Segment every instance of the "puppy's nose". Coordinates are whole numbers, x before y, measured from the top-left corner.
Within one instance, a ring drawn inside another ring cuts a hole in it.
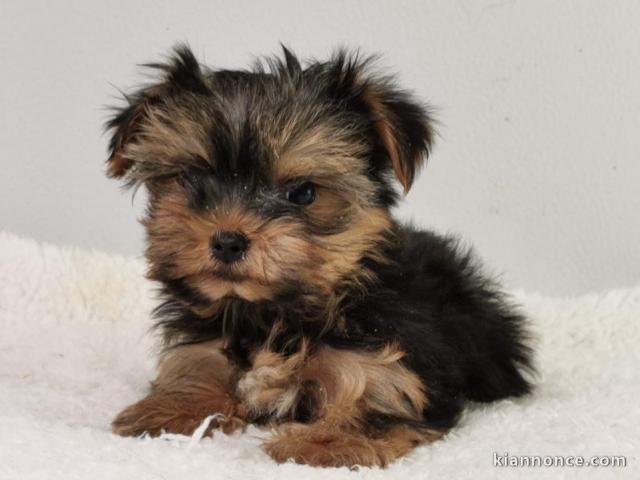
[[[220,231],[212,238],[211,245],[211,250],[214,257],[222,262],[227,264],[235,262],[243,258],[244,254],[248,247],[249,241],[241,232]]]

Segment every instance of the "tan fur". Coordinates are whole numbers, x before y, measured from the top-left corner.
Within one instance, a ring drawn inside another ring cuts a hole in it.
[[[303,379],[313,379],[323,386],[326,393],[325,404],[322,409],[324,418],[331,422],[352,424],[360,420],[360,415],[365,411],[376,413],[387,414],[418,420],[422,418],[422,412],[427,403],[427,399],[422,382],[417,375],[406,368],[400,361],[405,354],[395,346],[389,345],[379,351],[341,350],[328,347],[321,348],[305,369]]]
[[[339,284],[341,280],[353,284],[372,280],[371,273],[359,268],[361,260],[365,254],[381,262],[387,262],[379,250],[384,245],[391,228],[391,220],[387,210],[380,208],[369,208],[367,209],[359,210],[352,220],[350,227],[346,231],[328,236],[318,241],[319,247],[323,252],[325,261],[317,270],[318,278],[323,278],[325,283],[334,289]]]
[[[390,160],[395,173],[398,179],[406,192],[408,192],[413,180],[402,159],[398,144],[397,135],[394,131],[394,124],[389,112],[383,101],[380,92],[373,86],[369,86],[364,93],[365,99],[374,116],[374,124],[378,134],[382,140]]]
[[[277,219],[267,222],[249,211],[236,207],[221,206],[210,211],[198,212],[190,208],[187,197],[176,182],[169,182],[164,187],[165,191],[153,205],[153,214],[145,220],[149,240],[147,256],[150,261],[150,278],[186,278],[188,284],[213,299],[234,295],[253,301],[272,298],[280,284],[298,279],[314,286],[314,290],[326,297],[340,286],[371,281],[371,274],[359,267],[363,254],[374,256],[379,247],[383,245],[391,225],[389,214],[385,209],[352,207],[350,227],[343,232],[330,235],[310,237],[300,223],[289,219]],[[241,231],[249,238],[250,246],[244,261],[233,265],[230,272],[234,278],[228,279],[216,275],[217,265],[209,250],[210,240],[215,233],[222,230]],[[323,216],[327,223],[340,214],[339,207],[342,203],[329,192],[321,192],[319,204],[310,210],[310,215]],[[169,270],[163,261],[172,258]],[[376,260],[385,261],[380,255]]]
[[[141,101],[135,108],[133,113],[126,126],[114,147],[112,154],[107,163],[107,176],[114,178],[120,178],[124,176],[130,168],[134,165],[135,159],[125,153],[126,147],[135,139],[145,115],[148,110],[151,99],[157,99],[164,91],[164,86],[156,86],[148,89],[145,101]]]
[[[406,368],[401,362],[404,353],[396,346],[389,345],[379,351],[345,350],[324,346],[311,354],[304,342],[302,348],[296,353],[287,357],[264,348],[256,352],[253,357],[253,366],[238,382],[238,395],[247,408],[256,414],[270,413],[279,418],[293,417],[303,384],[313,382],[318,385],[320,394],[315,400],[317,413],[327,422],[342,426],[355,426],[359,424],[365,411],[402,417],[419,421],[428,401],[422,382],[417,375]]]
[[[245,426],[246,411],[233,395],[231,369],[226,358],[221,351],[222,342],[214,341],[191,346],[179,347],[167,354],[161,363],[158,376],[153,384],[151,392],[147,397],[123,410],[112,423],[113,431],[119,435],[128,436],[139,435],[146,432],[151,435],[159,435],[163,431],[191,435],[207,416],[217,415],[205,433],[210,435],[214,428],[220,428],[227,433]]]
[[[256,415],[270,414],[278,418],[285,418],[294,412],[301,390],[300,371],[304,364],[307,353],[306,343],[298,352],[288,357],[266,349],[261,349],[254,355],[252,368],[241,377],[237,386],[237,394],[249,411]]]
[[[108,177],[115,178],[122,177],[128,169],[132,166],[134,162],[132,160],[125,157],[120,150],[111,156],[108,161],[106,173]]]
[[[380,437],[367,435],[366,432],[341,429],[337,429],[321,422],[310,424],[293,424],[285,425],[277,429],[273,437],[266,442],[264,446],[266,452],[278,462],[282,463],[292,459],[297,463],[323,467],[385,466],[407,453],[421,442],[433,441],[439,438],[443,433],[434,431],[418,431],[405,427],[395,427]]]
[[[255,374],[252,384],[252,403],[246,405],[250,409],[278,405],[277,413],[283,416],[285,407],[296,409],[290,398],[299,398],[299,387],[310,380],[317,383],[320,393],[315,396],[318,411],[315,420],[308,424],[285,423],[275,429],[274,436],[264,444],[267,453],[280,463],[289,460],[316,466],[332,467],[360,465],[365,466],[384,466],[407,453],[419,443],[438,439],[443,432],[425,429],[416,430],[405,426],[392,427],[389,431],[371,431],[364,427],[363,418],[364,413],[378,413],[402,417],[419,421],[428,402],[424,387],[418,376],[402,365],[403,352],[392,344],[378,351],[354,351],[323,347],[303,361],[306,349],[287,359],[271,352],[259,351],[254,368],[249,374]]]
[[[211,160],[207,151],[208,139],[205,127],[210,121],[196,110],[192,111],[176,108],[172,109],[153,107],[148,107],[140,114],[145,118],[140,123],[134,139],[126,144],[121,151],[122,158],[134,163],[137,169],[144,171],[148,169],[152,172],[159,171],[165,174],[178,173],[188,166],[197,163],[204,165]]]
[[[350,132],[328,124],[320,124],[301,132],[298,136],[286,139],[281,146],[276,147],[274,167],[274,178],[281,181],[299,177],[307,178],[310,174],[321,184],[325,181],[337,181],[344,185],[344,190],[355,190],[356,184],[365,189],[359,193],[366,200],[373,192],[373,186],[365,175],[369,164],[366,159],[367,147],[365,143],[354,141]]]
[[[165,192],[157,201],[153,209],[153,216],[145,219],[144,223],[147,228],[148,236],[147,256],[150,266],[150,277],[155,278],[159,275],[156,269],[162,266],[161,260],[168,257],[175,257],[171,270],[164,272],[172,278],[177,278],[192,275],[206,271],[206,260],[209,256],[208,243],[212,233],[198,213],[189,208],[187,198],[175,181],[165,185]]]
[[[380,413],[420,421],[427,402],[425,390],[419,378],[402,364],[403,352],[393,344],[376,351],[341,350],[326,346],[312,352],[304,340],[299,351],[287,357],[263,347],[252,356],[253,366],[238,378],[235,370],[228,362],[221,349],[223,345],[221,340],[173,349],[162,361],[158,376],[148,397],[122,411],[113,422],[113,431],[121,435],[159,434],[163,431],[190,435],[208,415],[218,414],[205,433],[210,436],[217,427],[227,433],[244,427],[249,419],[269,414],[276,423],[285,422],[274,431],[274,436],[265,443],[265,450],[279,463],[288,460],[320,466],[385,465],[405,454],[420,442],[436,440],[442,432],[398,426],[384,431],[370,430],[363,421],[365,413]],[[292,423],[299,405],[310,390],[305,387],[313,383],[314,416],[310,424]]]

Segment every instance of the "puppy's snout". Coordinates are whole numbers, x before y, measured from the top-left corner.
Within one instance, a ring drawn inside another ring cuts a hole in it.
[[[245,235],[239,232],[222,231],[213,236],[211,243],[211,251],[213,256],[220,261],[226,264],[232,263],[242,259],[249,246],[249,242]]]

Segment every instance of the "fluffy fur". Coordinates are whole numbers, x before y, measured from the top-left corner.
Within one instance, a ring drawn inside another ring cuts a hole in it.
[[[504,299],[497,285],[483,276],[471,255],[453,239],[399,225],[389,214],[399,197],[396,183],[408,191],[431,147],[433,133],[429,111],[391,79],[373,73],[370,60],[340,51],[327,62],[312,62],[304,67],[286,48],[283,59],[268,59],[250,71],[211,70],[201,66],[186,47],[177,47],[168,63],[151,65],[162,73],[157,82],[133,94],[107,125],[112,131],[108,175],[124,179],[129,186],[145,185],[150,194],[147,218],[149,277],[161,283],[165,302],[155,311],[167,345],[158,376],[148,397],[123,411],[114,422],[114,431],[124,435],[167,432],[189,433],[210,413],[221,412],[226,416],[215,425],[229,431],[249,423],[270,424],[278,434],[264,446],[277,461],[294,460],[315,465],[386,465],[419,443],[437,438],[455,424],[467,399],[484,402],[528,393],[531,387],[521,372],[531,368],[523,317]],[[247,247],[236,262],[222,261],[213,250],[222,231],[241,235]]]

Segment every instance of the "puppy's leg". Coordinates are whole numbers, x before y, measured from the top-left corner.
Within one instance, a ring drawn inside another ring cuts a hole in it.
[[[316,383],[312,402],[316,414],[312,423],[288,423],[278,428],[274,436],[265,443],[265,449],[275,460],[282,462],[292,458],[295,462],[321,466],[350,466],[354,465],[383,466],[405,454],[420,442],[435,440],[443,433],[422,427],[423,412],[428,402],[425,387],[417,375],[405,367],[401,360],[404,354],[396,345],[389,345],[378,351],[354,351],[324,347],[309,358],[298,374],[298,378],[303,381]],[[394,419],[387,425],[374,425],[368,420],[375,417]]]
[[[155,436],[165,431],[170,433],[191,434],[208,415],[222,414],[212,421],[205,434],[209,435],[214,428],[219,428],[228,433],[245,425],[243,412],[233,394],[231,371],[227,360],[221,350],[221,342],[214,341],[200,344],[179,347],[169,353],[161,363],[158,376],[153,384],[151,392],[147,397],[123,410],[112,423],[113,431],[119,435],[128,436],[140,435],[145,432]]]
[[[324,467],[359,466],[385,466],[407,453],[420,443],[437,439],[442,433],[421,431],[405,426],[393,427],[375,436],[362,430],[345,429],[328,425],[321,421],[311,424],[290,424],[282,427],[264,446],[267,453],[278,462],[284,462],[291,459],[298,463]]]

